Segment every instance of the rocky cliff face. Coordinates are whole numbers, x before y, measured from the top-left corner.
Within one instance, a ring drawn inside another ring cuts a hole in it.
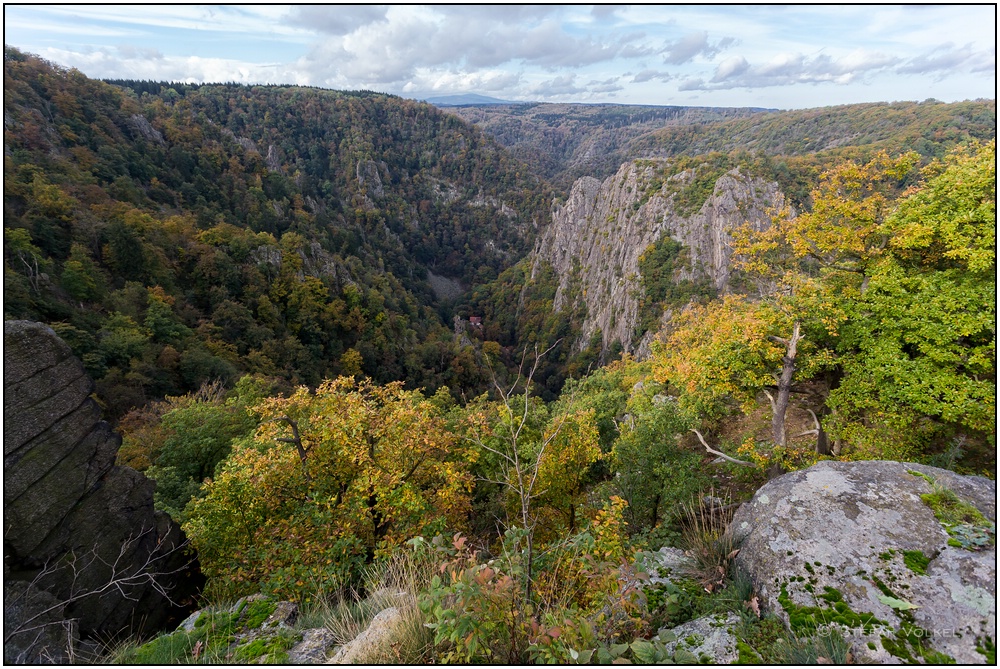
[[[596,331],[603,334],[604,349],[619,341],[626,352],[644,354],[649,344],[636,335],[641,284],[638,261],[643,252],[663,235],[668,235],[689,249],[689,264],[677,279],[709,277],[718,291],[727,291],[730,275],[730,230],[748,221],[758,229],[769,224],[771,213],[780,209],[785,200],[777,185],[733,170],[718,179],[713,192],[696,213],[687,217],[677,212],[677,182],[690,178],[690,173],[675,174],[657,190],[654,183],[660,165],[650,160],[623,164],[617,173],[603,182],[589,176],[576,181],[566,203],[554,209],[551,225],[536,244],[535,259],[551,262],[561,279],[553,307],[557,310],[567,307],[567,296],[578,292],[588,308],[580,342],[587,342]]]
[[[89,397],[94,385],[66,344],[50,328],[29,321],[7,321],[4,333],[4,500],[5,662],[68,661],[77,636],[114,635],[124,630],[143,631],[156,630],[178,612],[173,604],[186,596],[179,584],[197,573],[196,566],[184,552],[182,531],[168,516],[153,510],[153,482],[130,468],[113,466],[121,440],[100,417],[100,407]]]

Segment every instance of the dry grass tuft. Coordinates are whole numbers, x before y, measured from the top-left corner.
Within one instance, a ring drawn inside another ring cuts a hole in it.
[[[317,603],[308,615],[333,632],[339,645],[347,644],[368,628],[375,616],[384,610],[394,606],[399,610],[401,618],[388,645],[375,648],[369,655],[358,660],[372,664],[416,664],[424,662],[433,646],[433,633],[424,626],[424,619],[417,605],[417,594],[428,585],[434,566],[411,551],[399,550],[385,560],[369,566],[365,574],[363,594],[355,591],[350,596],[338,598],[334,604],[328,601]]]
[[[739,551],[729,527],[735,509],[728,498],[715,497],[714,487],[708,494],[700,493],[697,498],[684,506],[684,523],[680,544],[690,560],[682,570],[685,575],[699,582],[707,592],[717,592],[725,586],[731,563]]]

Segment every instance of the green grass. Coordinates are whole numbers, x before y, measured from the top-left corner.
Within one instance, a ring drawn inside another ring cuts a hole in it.
[[[734,664],[761,664],[772,665],[781,663],[784,656],[782,646],[790,642],[790,635],[778,618],[773,615],[766,615],[760,618],[750,615],[742,615],[740,624],[732,631],[737,638],[738,659]]]
[[[113,652],[108,659],[113,664],[152,664],[157,665],[190,663],[196,659],[192,656],[198,647],[198,661],[208,663],[225,662],[225,656],[237,630],[238,614],[221,611],[203,613],[190,633],[180,630],[160,636],[144,644],[127,644]]]
[[[977,638],[976,651],[985,657],[987,665],[995,665],[997,664],[995,643],[993,639],[989,637]]]
[[[280,654],[295,644],[284,629],[276,636],[258,640],[236,648],[231,648],[238,633],[258,628],[275,610],[276,602],[260,599],[248,603],[244,601],[235,609],[228,605],[207,607],[196,620],[191,631],[178,630],[168,634],[161,635],[143,644],[132,642],[124,644],[110,652],[105,661],[115,664],[155,664],[160,665],[196,663],[219,663],[256,661],[265,655],[272,655],[264,661],[279,663],[287,659],[287,654]]]
[[[840,633],[830,629],[828,634],[794,639],[779,646],[781,656],[776,663],[788,665],[813,665],[823,663],[838,665],[847,665],[850,652],[850,646]]]
[[[259,663],[272,664],[285,664],[289,661],[287,651],[295,645],[301,638],[301,634],[285,629],[281,629],[274,635],[259,638],[238,647],[233,654],[231,662],[239,664]]]
[[[679,547],[683,549],[690,559],[680,569],[684,575],[695,580],[708,592],[718,592],[726,586],[732,560],[737,551],[736,541],[729,529],[732,511],[717,511],[704,501],[706,496],[714,496],[714,488],[708,494],[702,493],[694,500],[685,506],[685,520]],[[728,505],[729,500],[725,499],[723,506]]]

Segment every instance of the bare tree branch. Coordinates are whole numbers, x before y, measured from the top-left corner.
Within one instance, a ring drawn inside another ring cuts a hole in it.
[[[802,436],[813,435],[819,435],[821,431],[821,428],[819,420],[815,412],[807,408],[806,410],[810,413],[813,419],[815,424],[815,428],[798,433],[791,438],[797,438]]]
[[[32,590],[48,591],[40,585],[59,571],[70,570],[68,595],[53,605],[34,613],[5,633],[4,644],[16,636],[36,631],[39,637],[43,628],[72,622],[66,620],[38,623],[41,619],[52,614],[63,615],[63,611],[72,604],[89,597],[100,597],[115,591],[127,601],[139,601],[135,591],[142,586],[150,587],[174,606],[179,606],[171,597],[165,582],[168,578],[188,568],[191,564],[191,559],[168,572],[157,565],[187,547],[187,541],[161,552],[159,546],[148,554],[141,565],[128,565],[129,558],[134,555],[133,548],[142,537],[155,530],[149,529],[130,537],[122,543],[116,556],[110,561],[102,558],[95,547],[80,556],[73,550],[65,556],[60,565],[47,560],[41,569],[28,584],[23,593],[14,602],[25,599]],[[96,567],[99,562],[110,570],[109,576],[99,584],[82,590],[78,584],[84,575]]]
[[[285,415],[272,420],[279,422],[285,422],[291,427],[293,434],[293,438],[276,438],[277,442],[290,443],[295,445],[300,459],[304,478],[307,483],[312,481],[308,472],[306,451],[303,445],[299,431],[297,421],[291,419],[289,416]]]
[[[529,455],[522,454],[524,430],[529,427],[531,400],[531,386],[543,358],[559,345],[561,339],[539,353],[537,343],[533,349],[534,355],[526,375],[525,371],[528,349],[523,349],[518,369],[518,376],[508,388],[502,386],[488,358],[487,362],[506,424],[487,435],[481,433],[478,423],[472,426],[472,435],[465,438],[483,450],[499,457],[500,479],[479,479],[505,486],[518,498],[520,523],[526,534],[527,548],[527,558],[524,595],[526,601],[530,600],[532,585],[532,567],[534,556],[533,534],[537,521],[532,512],[532,502],[546,491],[536,490],[542,462],[550,446],[560,433],[568,417],[564,415],[560,416],[550,433],[543,437],[537,449]],[[514,400],[523,379],[523,406],[515,407]],[[486,442],[490,437],[499,438],[503,443],[503,447],[493,447]]]
[[[699,440],[708,452],[718,456],[729,462],[746,466],[755,467],[753,463],[733,458],[719,451],[714,449],[709,446],[700,432],[696,429],[691,429],[697,436]]]

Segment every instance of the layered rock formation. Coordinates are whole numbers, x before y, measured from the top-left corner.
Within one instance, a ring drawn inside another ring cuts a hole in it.
[[[984,663],[996,640],[996,556],[995,539],[996,493],[995,482],[926,466],[884,461],[856,462],[823,462],[766,483],[736,514],[731,525],[742,545],[735,562],[750,575],[763,605],[777,614],[796,634],[804,636],[837,632],[849,642],[858,663],[927,662]],[[947,490],[982,514],[977,528],[942,523],[929,501],[934,490]]]
[[[169,517],[153,509],[153,482],[130,468],[113,466],[121,440],[100,417],[99,405],[89,397],[94,385],[66,344],[50,328],[28,321],[7,321],[4,334],[4,510],[5,662],[67,661],[72,652],[71,643],[76,637],[111,636],[127,630],[138,632],[159,629],[180,611],[177,606],[196,584],[197,566],[185,550],[183,533]]]
[[[619,341],[626,352],[635,353],[640,347],[636,332],[641,286],[638,259],[649,246],[666,234],[689,249],[689,266],[678,279],[709,277],[717,290],[726,291],[730,276],[730,229],[748,222],[759,229],[770,224],[771,215],[782,207],[784,199],[776,184],[732,170],[717,180],[714,191],[697,213],[687,217],[677,213],[676,193],[665,187],[648,193],[659,166],[650,160],[624,164],[615,175],[601,182],[591,176],[577,180],[565,205],[555,207],[551,224],[536,245],[534,260],[552,263],[561,280],[553,303],[556,310],[567,307],[567,296],[572,292],[587,304],[587,316],[582,329],[581,348],[595,332],[602,332],[604,349]],[[691,176],[683,172],[670,178],[679,181]]]

